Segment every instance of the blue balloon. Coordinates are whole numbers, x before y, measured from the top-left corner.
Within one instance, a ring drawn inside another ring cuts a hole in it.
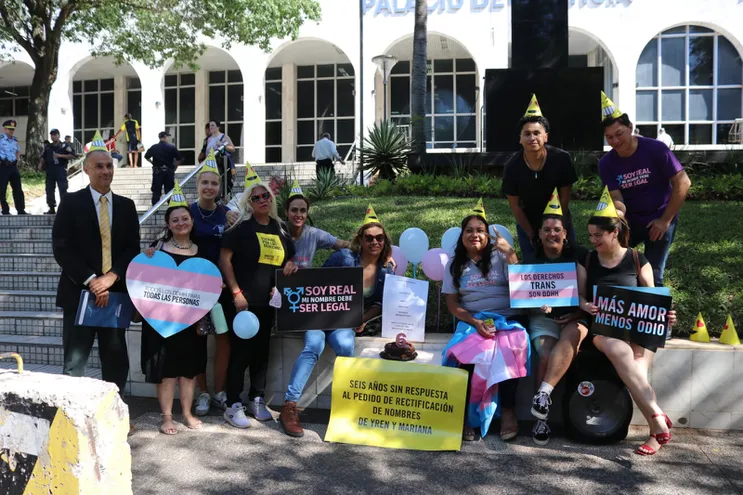
[[[240,311],[235,317],[233,321],[233,330],[237,336],[243,339],[251,339],[258,333],[259,327],[259,320],[255,314],[249,311]]]
[[[451,256],[453,256],[455,248],[462,231],[460,227],[451,227],[443,234],[441,242],[441,247]]]
[[[515,248],[513,235],[511,233],[507,228],[502,225],[496,224],[491,224],[489,227],[489,232],[491,236],[495,237],[497,231],[498,235],[502,237],[513,247]]]
[[[429,249],[429,239],[425,232],[419,228],[408,228],[401,234],[399,246],[408,261],[416,265],[421,262],[423,258]]]

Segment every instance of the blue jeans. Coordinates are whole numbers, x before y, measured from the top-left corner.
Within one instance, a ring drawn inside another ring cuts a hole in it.
[[[339,329],[331,331],[312,330],[306,332],[304,338],[304,348],[295,362],[285,397],[285,401],[294,402],[298,401],[317,361],[324,349],[326,340],[330,344],[337,356],[348,357],[353,357],[355,352],[355,332],[351,329]]]
[[[661,288],[664,284],[664,272],[671,245],[674,239],[677,228],[678,218],[675,218],[661,239],[657,241],[649,241],[649,228],[639,228],[630,230],[630,238],[629,245],[633,248],[639,244],[644,242],[644,255],[652,266],[655,286]]]

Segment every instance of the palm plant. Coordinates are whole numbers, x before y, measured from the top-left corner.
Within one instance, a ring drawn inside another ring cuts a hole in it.
[[[307,190],[308,194],[311,199],[319,201],[331,198],[346,187],[348,181],[341,176],[336,174],[333,169],[323,168],[318,171],[315,179]]]
[[[363,151],[365,159],[364,166],[364,171],[370,171],[372,175],[378,175],[380,179],[390,180],[394,181],[397,176],[407,170],[408,159],[411,152],[410,142],[406,133],[394,124],[386,122],[374,125],[364,140]]]
[[[412,139],[416,154],[424,154],[426,150],[425,115],[426,87],[426,81],[428,77],[427,68],[427,26],[428,4],[426,0],[416,0],[415,5],[412,72],[411,81],[411,121]]]

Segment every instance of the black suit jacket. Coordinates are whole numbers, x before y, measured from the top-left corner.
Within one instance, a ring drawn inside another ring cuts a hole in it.
[[[52,237],[54,257],[62,269],[57,292],[56,305],[64,309],[77,310],[81,291],[87,288],[84,283],[91,275],[102,276],[102,250],[98,218],[90,189],[87,187],[82,190],[67,194],[58,209],[53,228]],[[135,205],[131,199],[113,193],[111,238],[112,270],[121,278],[110,288],[110,292],[126,292],[125,276],[127,268],[132,259],[140,252],[140,242],[139,223]]]

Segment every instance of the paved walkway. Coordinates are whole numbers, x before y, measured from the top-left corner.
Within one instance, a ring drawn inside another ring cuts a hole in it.
[[[237,430],[225,424],[219,416],[208,416],[201,431],[188,431],[184,426],[175,437],[158,433],[159,413],[141,413],[142,403],[131,406],[137,432],[130,439],[133,462],[134,493],[138,495],[173,494],[338,494],[507,494],[538,493],[561,494],[743,494],[743,431],[730,433],[695,430],[675,429],[672,443],[653,458],[642,458],[631,453],[646,437],[647,429],[632,429],[627,440],[615,446],[589,446],[576,444],[563,438],[553,438],[548,447],[537,447],[527,435],[520,437],[516,443],[504,444],[495,435],[478,442],[465,444],[461,452],[432,453],[324,443],[323,413],[309,418],[317,422],[304,424],[307,433],[303,439],[292,439],[283,434],[277,422],[258,424],[247,430]]]

